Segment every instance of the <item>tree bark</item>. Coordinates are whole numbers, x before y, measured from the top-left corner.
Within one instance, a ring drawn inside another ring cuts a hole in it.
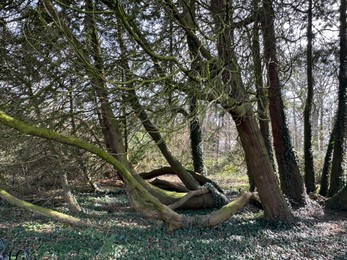
[[[190,129],[190,133],[191,151],[193,163],[194,171],[204,175],[206,174],[206,170],[203,157],[203,150],[202,129],[198,114],[199,109],[198,105],[197,94],[198,87],[196,82],[191,81],[192,88],[194,89],[189,96],[189,105]],[[191,36],[187,32],[186,35],[187,41],[191,62],[191,70],[197,73],[201,72],[201,67],[202,61],[201,57],[199,53],[199,46],[197,46]],[[183,16],[186,22],[192,29],[195,34],[196,9],[196,0],[191,0],[187,3],[183,3]]]
[[[307,193],[314,192],[316,188],[315,187],[315,176],[313,159],[312,148],[312,126],[311,122],[313,98],[314,94],[313,85],[313,61],[312,42],[313,38],[312,27],[312,0],[308,0],[308,5],[309,3],[308,10],[307,39],[307,49],[306,53],[307,65],[307,95],[304,112],[304,149],[305,171],[305,182]]]
[[[331,168],[331,160],[333,151],[335,135],[335,125],[330,135],[328,146],[327,148],[322,171],[321,184],[319,194],[323,196],[327,196],[328,194],[330,170]]]
[[[236,124],[245,153],[248,158],[250,173],[255,182],[264,210],[266,218],[271,222],[283,221],[289,223],[295,221],[283,197],[276,177],[274,173],[273,167],[259,129],[256,121],[253,116],[247,114],[241,119],[236,119]]]
[[[198,114],[198,103],[196,98],[192,97],[190,100],[190,121],[189,125],[190,129],[190,135],[191,151],[194,170],[194,171],[199,173],[203,175],[206,175],[206,169],[203,157],[203,150],[202,129]]]
[[[340,54],[339,77],[338,106],[335,124],[335,132],[334,145],[330,185],[329,192],[329,196],[335,195],[343,186],[343,176],[344,170],[342,166],[343,162],[344,152],[344,143],[346,132],[346,100],[347,78],[347,34],[346,7],[346,0],[340,0]]]
[[[281,94],[281,87],[279,79],[277,55],[276,52],[276,41],[274,25],[274,13],[272,5],[272,0],[263,0],[264,15],[262,21],[262,25],[264,44],[264,55],[267,66],[269,90],[269,99],[270,113],[272,128],[273,140],[279,172],[281,186],[282,190],[294,206],[302,207],[306,204],[305,188],[304,185],[297,162],[296,157],[293,151],[289,132],[286,121],[283,102]]]
[[[347,210],[347,186],[346,186],[343,188],[337,193],[332,197],[326,201],[326,207],[331,209],[338,210]]]

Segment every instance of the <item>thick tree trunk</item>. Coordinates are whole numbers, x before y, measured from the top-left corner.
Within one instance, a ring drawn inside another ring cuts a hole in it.
[[[276,52],[276,41],[274,25],[274,13],[272,5],[272,0],[263,0],[264,15],[263,17],[262,24],[264,43],[264,56],[266,61],[268,73],[269,95],[270,114],[272,127],[273,140],[276,156],[282,190],[294,206],[304,206],[306,203],[305,189],[304,185],[297,162],[296,157],[293,151],[289,131],[286,122],[279,78],[278,69],[278,64]]]
[[[255,182],[259,195],[261,201],[264,208],[265,215],[268,220],[272,222],[280,221],[292,223],[294,219],[281,193],[277,179],[274,173],[274,169],[264,142],[256,121],[254,117],[246,114],[241,120],[239,117],[235,119],[237,127],[245,153],[249,160],[248,159],[250,173]]]
[[[332,197],[326,201],[326,207],[331,209],[340,210],[347,210],[347,186],[346,186],[343,188],[337,193]]]
[[[338,106],[335,124],[335,134],[333,156],[331,172],[331,178],[329,192],[329,196],[332,196],[338,192],[342,188],[343,184],[343,176],[344,170],[342,166],[343,162],[344,152],[344,143],[346,132],[346,109],[347,69],[347,34],[346,7],[346,0],[341,0],[340,5],[340,54],[339,77]]]
[[[305,182],[307,193],[314,192],[316,188],[315,187],[315,176],[313,160],[312,147],[312,134],[311,115],[313,100],[313,61],[312,42],[313,38],[312,27],[312,0],[309,0],[308,3],[309,4],[308,11],[307,40],[307,95],[305,107],[304,112],[304,149],[305,171]]]

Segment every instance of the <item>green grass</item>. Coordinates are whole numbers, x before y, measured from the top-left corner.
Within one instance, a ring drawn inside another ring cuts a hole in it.
[[[27,248],[35,259],[182,259],[318,259],[342,259],[347,256],[347,239],[342,230],[340,232],[329,233],[329,229],[317,228],[321,221],[316,219],[302,220],[297,225],[290,229],[283,227],[270,227],[262,220],[262,212],[254,213],[245,213],[234,216],[227,222],[212,229],[199,229],[179,230],[169,235],[167,229],[160,221],[146,219],[131,208],[125,195],[109,196],[97,196],[90,194],[85,194],[78,197],[85,211],[79,217],[92,220],[100,224],[109,225],[109,230],[101,231],[91,228],[77,229],[54,222],[27,212],[0,201],[0,237],[4,238],[12,250]],[[344,221],[340,229],[347,226]],[[206,211],[200,211],[197,213],[206,213]],[[322,250],[322,246],[327,249]]]

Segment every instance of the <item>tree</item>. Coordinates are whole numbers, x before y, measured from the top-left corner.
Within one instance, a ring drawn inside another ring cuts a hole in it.
[[[264,47],[264,55],[268,73],[269,95],[270,116],[272,127],[273,141],[278,167],[282,190],[295,206],[304,206],[306,203],[305,189],[295,155],[292,149],[291,140],[285,116],[283,102],[281,94],[281,85],[278,72],[278,63],[276,51],[276,39],[274,25],[274,12],[272,4],[273,0],[264,0],[263,3],[264,15],[262,20],[262,24]]]
[[[343,175],[344,171],[342,167],[344,154],[344,143],[346,132],[346,99],[347,77],[347,46],[346,48],[347,40],[346,3],[346,0],[340,0],[340,20],[339,35],[340,39],[339,60],[339,78],[338,101],[338,107],[335,121],[334,130],[333,129],[334,136],[333,157],[331,171],[331,176],[329,192],[329,196],[335,195],[343,186]]]
[[[238,208],[250,199],[250,194],[247,194],[233,206],[227,205],[211,215],[199,218],[202,222],[198,224],[195,219],[186,218],[173,211],[174,208],[184,206],[191,200],[196,207],[200,198],[204,203],[213,197],[214,187],[201,185],[171,153],[159,128],[156,121],[150,116],[156,103],[160,103],[173,92],[183,99],[191,100],[195,98],[204,103],[215,103],[234,119],[247,160],[249,172],[256,186],[265,211],[266,218],[272,222],[292,222],[293,218],[281,191],[253,108],[252,97],[243,81],[242,68],[238,60],[240,56],[235,37],[239,35],[237,30],[243,26],[234,22],[232,4],[221,0],[214,1],[207,7],[198,2],[190,1],[198,4],[205,19],[195,18],[193,28],[185,11],[185,1],[174,3],[168,0],[159,3],[151,2],[143,6],[134,1],[126,7],[118,1],[86,2],[87,9],[82,10],[74,3],[53,3],[48,0],[44,0],[39,2],[42,8],[37,14],[44,28],[50,28],[51,33],[58,36],[57,45],[61,42],[66,43],[63,50],[67,53],[60,61],[68,60],[75,69],[75,73],[80,69],[79,79],[87,82],[88,92],[80,91],[80,95],[92,95],[98,106],[92,117],[99,118],[106,147],[111,154],[97,147],[84,142],[76,138],[72,138],[41,128],[36,128],[2,114],[2,123],[26,133],[72,145],[93,153],[114,166],[124,181],[134,207],[147,216],[161,219],[168,223],[173,229],[187,226],[193,223],[203,226],[213,226],[224,220]],[[136,172],[128,160],[118,116],[121,105],[129,107],[141,122],[143,127],[156,144],[163,155],[188,189],[186,193],[170,193],[156,187],[143,180]],[[177,30],[172,30],[174,35],[167,35],[164,29],[157,34],[146,31],[147,20],[157,16],[160,21],[162,12],[174,22]],[[183,44],[177,40],[175,55],[167,54],[167,39],[179,39],[183,37],[188,40]],[[214,37],[203,38],[202,28],[212,28],[217,31]],[[188,49],[192,53],[191,60],[182,59]],[[108,36],[113,42],[101,42]],[[94,106],[90,100],[87,107]],[[111,48],[107,48],[109,44],[114,44]],[[200,62],[195,65],[194,60]]]
[[[305,107],[304,112],[304,148],[305,170],[305,179],[306,189],[308,193],[315,191],[315,176],[313,160],[312,147],[312,136],[311,115],[313,100],[313,58],[312,43],[313,39],[312,26],[312,19],[313,15],[312,12],[312,0],[308,0],[308,12],[307,35],[307,52],[306,50],[307,58],[307,95]]]

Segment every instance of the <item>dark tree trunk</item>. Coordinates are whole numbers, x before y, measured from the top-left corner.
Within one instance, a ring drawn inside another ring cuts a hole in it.
[[[200,121],[198,115],[198,103],[196,97],[194,93],[190,96],[190,133],[191,151],[193,163],[194,171],[200,173],[204,175],[206,174],[206,170],[203,157],[203,150],[202,129]],[[199,54],[199,46],[196,46],[193,39],[190,35],[186,33],[186,35],[191,61],[192,59],[191,69],[197,72],[200,71],[200,67],[202,62],[201,58]],[[183,4],[184,16],[186,21],[192,29],[195,27],[196,13],[196,0],[190,0],[188,5]],[[197,90],[196,82],[191,82],[193,89]]]
[[[344,142],[346,131],[346,99],[347,77],[347,43],[346,28],[347,24],[346,19],[346,0],[341,0],[340,5],[340,54],[339,77],[339,83],[338,100],[339,100],[335,124],[335,132],[334,145],[332,165],[331,172],[331,179],[330,183],[329,196],[333,196],[342,188],[343,184],[343,167],[342,169],[344,150]]]
[[[206,171],[203,156],[203,146],[202,133],[202,129],[198,116],[197,112],[198,110],[198,106],[196,98],[192,97],[190,101],[190,134],[191,150],[193,163],[194,171],[204,175],[206,174]]]
[[[277,161],[282,190],[294,206],[304,206],[306,203],[305,189],[302,177],[301,177],[295,154],[293,151],[289,131],[286,122],[279,78],[278,67],[278,63],[276,51],[276,41],[274,25],[274,13],[272,5],[272,0],[264,0],[263,2],[264,14],[262,24],[264,43],[264,55],[267,66],[268,73],[269,95],[269,103],[274,147]]]
[[[256,19],[253,26],[252,51],[253,60],[254,64],[254,68],[255,82],[257,94],[257,99],[258,113],[259,119],[258,119],[260,130],[262,135],[271,160],[273,163],[273,156],[272,145],[270,136],[270,132],[269,121],[270,121],[268,113],[268,96],[267,89],[264,85],[263,81],[262,66],[260,50],[259,35],[259,27],[260,29],[259,19],[257,14],[259,7],[259,0],[253,0],[253,4],[254,14],[256,15]]]
[[[259,35],[259,16],[258,18],[259,10],[259,0],[253,0],[253,14],[255,18],[252,31],[252,54],[254,65],[255,84],[256,88],[257,95],[258,117],[258,121],[261,133],[268,151],[269,157],[273,165],[274,165],[272,146],[270,138],[269,118],[268,113],[268,100],[267,91],[263,83],[262,66],[260,50]],[[250,190],[251,192],[255,191],[255,184],[250,174],[248,174],[249,180]],[[248,159],[246,156],[246,162]]]
[[[309,5],[308,10],[307,45],[307,95],[305,107],[304,112],[304,149],[305,171],[305,181],[307,193],[315,191],[315,176],[313,160],[312,147],[312,134],[311,115],[313,99],[313,64],[312,41],[313,37],[312,30],[312,0],[308,0]]]
[[[341,189],[341,190],[328,200],[326,202],[326,207],[331,209],[340,210],[347,210],[347,186]]]
[[[324,160],[323,168],[322,172],[321,183],[319,194],[323,196],[327,196],[328,194],[329,182],[329,178],[330,174],[329,174],[331,167],[331,161],[334,144],[335,132],[335,127],[334,127],[330,135],[329,141],[326,153]]]

